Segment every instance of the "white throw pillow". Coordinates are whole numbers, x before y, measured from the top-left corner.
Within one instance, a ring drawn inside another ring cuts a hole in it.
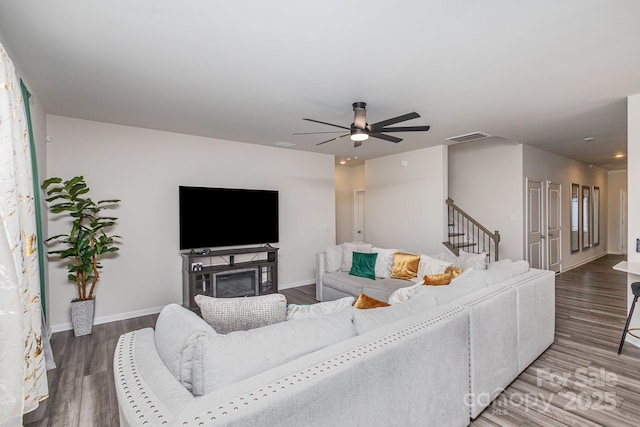
[[[487,269],[491,269],[502,268],[514,262],[510,259],[508,258],[497,261],[491,262],[487,264]]]
[[[370,253],[373,245],[362,242],[346,242],[342,244],[342,262],[340,270],[344,272],[350,272],[352,266],[352,262],[353,252]]]
[[[328,273],[334,272],[340,269],[342,264],[342,245],[333,245],[325,248],[324,252],[325,254],[325,271]]]
[[[424,276],[427,275],[441,274],[445,272],[446,268],[452,265],[452,263],[434,258],[425,254],[421,254],[416,278],[412,279],[416,283],[423,281]]]
[[[196,295],[194,299],[201,311],[202,317],[217,333],[222,334],[240,330],[244,331],[281,322],[287,320],[286,297],[281,294],[269,294],[259,296],[230,298],[216,298],[203,295]]]
[[[355,297],[346,297],[333,301],[327,301],[314,304],[303,305],[295,304],[289,304],[287,307],[287,320],[293,320],[319,317],[323,315],[334,313],[345,310],[352,306],[355,301]]]
[[[371,250],[372,253],[379,253],[376,259],[375,268],[375,276],[381,278],[389,278],[391,273],[393,262],[393,255],[400,250],[396,249],[386,249],[374,247]]]
[[[449,262],[453,264],[457,261],[457,257],[454,255],[448,252],[442,252],[431,256],[434,258],[442,261]]]
[[[486,265],[487,255],[485,252],[479,254],[471,253],[460,250],[457,260],[454,264],[456,266],[463,269],[472,268],[475,270],[482,270],[486,269]]]
[[[392,305],[402,303],[407,301],[415,296],[418,291],[419,287],[421,287],[423,283],[419,283],[408,287],[401,288],[394,291],[390,296],[387,302]]]

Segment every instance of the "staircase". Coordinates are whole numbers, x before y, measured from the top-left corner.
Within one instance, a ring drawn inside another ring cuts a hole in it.
[[[491,232],[468,214],[458,207],[450,197],[446,200],[448,215],[448,240],[443,243],[449,250],[457,256],[460,250],[472,253],[487,253],[487,262],[499,261],[499,246],[500,236],[498,231]]]

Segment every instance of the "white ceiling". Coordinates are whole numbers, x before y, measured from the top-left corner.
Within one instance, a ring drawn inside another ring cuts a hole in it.
[[[373,0],[273,1],[63,0],[0,1],[0,36],[47,113],[93,120],[266,145],[281,141],[297,144],[292,149],[334,154],[337,160],[356,157],[361,160],[447,143],[445,138],[476,131],[519,142],[608,169],[626,168],[626,158],[614,159],[616,153],[626,153],[626,97],[640,92],[640,0],[449,0],[379,1]],[[348,138],[316,146],[333,134],[293,135],[298,132],[331,131],[338,129],[301,120],[310,118],[347,126],[353,121],[352,102],[366,101],[369,124],[416,110],[422,117],[401,125],[431,125],[430,132],[394,134],[405,139],[397,144],[372,138],[356,149]]]

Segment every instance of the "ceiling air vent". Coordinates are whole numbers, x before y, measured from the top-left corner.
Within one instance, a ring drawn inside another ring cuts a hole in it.
[[[286,142],[279,141],[274,143],[275,147],[276,146],[287,148],[292,147],[296,145],[295,143],[291,143],[287,142]]]
[[[471,133],[465,134],[453,137],[446,138],[446,140],[462,143],[470,142],[487,138],[491,137],[493,136],[482,132],[473,132]]]

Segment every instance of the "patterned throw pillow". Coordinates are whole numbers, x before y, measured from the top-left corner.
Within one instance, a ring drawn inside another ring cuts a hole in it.
[[[216,298],[197,294],[194,298],[201,311],[202,317],[217,333],[224,334],[239,330],[248,330],[285,321],[287,317],[286,297],[281,294],[270,294],[258,296],[231,298]]]

